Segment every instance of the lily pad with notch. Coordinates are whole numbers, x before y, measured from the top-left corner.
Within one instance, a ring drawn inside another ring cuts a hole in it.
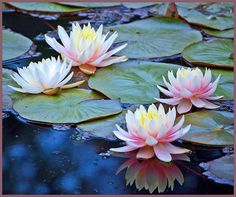
[[[116,114],[120,113],[122,110],[120,103],[116,100],[103,100],[104,96],[101,95],[93,91],[84,89],[67,89],[69,90],[64,90],[58,95],[49,96],[41,94],[35,95],[28,95],[20,100],[16,100],[13,106],[14,110],[21,116],[32,121],[42,122],[49,123],[77,123],[89,120],[105,117]]]
[[[233,187],[234,181],[234,156],[233,154],[231,155],[226,155],[222,157],[205,163],[201,163],[200,166],[206,171],[202,173],[208,177],[208,178],[213,180],[218,183],[232,185]]]
[[[175,18],[165,17],[153,17],[146,19],[137,21],[126,24],[123,24],[109,27],[105,30],[110,31],[117,31],[119,35],[116,42],[127,42],[129,45],[118,54],[129,56],[127,57],[132,58],[136,58],[140,59],[151,58],[165,57],[174,55],[182,52],[184,48],[190,44],[197,42],[202,40],[202,36],[199,31],[193,29],[187,24],[180,20]]]
[[[220,39],[218,40],[211,40],[198,42],[186,47],[182,53],[183,58],[189,62],[195,64],[199,65],[216,67],[233,68],[234,64],[234,58],[233,54],[234,54],[233,40],[225,39]]]
[[[203,32],[211,36],[222,38],[232,38],[233,40],[234,36],[234,29],[222,30],[223,31],[215,30],[207,29],[203,29]]]
[[[22,35],[9,30],[10,29],[3,29],[2,34],[2,38],[3,40],[2,45],[3,49],[2,56],[2,60],[4,61],[12,59],[19,57],[24,54],[28,52],[33,44],[33,42],[28,38]]]
[[[99,69],[93,76],[91,76],[88,83],[89,87],[103,93],[105,95],[112,99],[120,99],[122,103],[137,104],[148,104],[156,102],[155,98],[160,97],[160,93],[156,86],[158,84],[164,86],[162,76],[166,76],[168,71],[171,70],[176,71],[180,67],[179,65],[163,63],[157,63],[145,61],[139,61],[131,60],[129,61],[104,68]]]
[[[234,125],[233,127],[234,119],[234,114],[230,112],[221,111],[205,110],[201,110],[201,111],[190,113],[185,115],[185,118],[184,125],[188,125],[191,124],[191,127],[188,133],[184,135],[181,139],[185,141],[197,144],[205,145],[210,146],[228,146],[233,145],[234,141]]]
[[[7,2],[7,4],[17,9],[25,11],[36,12],[53,13],[70,13],[77,12],[85,10],[85,8],[77,8],[69,6],[57,4],[58,3],[48,2]]]

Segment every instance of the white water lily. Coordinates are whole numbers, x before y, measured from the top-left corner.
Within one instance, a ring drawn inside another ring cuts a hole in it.
[[[73,66],[79,66],[81,71],[87,74],[92,74],[96,71],[96,67],[103,67],[108,66],[115,63],[127,61],[125,60],[129,59],[125,56],[115,57],[113,55],[127,46],[127,44],[124,44],[109,51],[115,39],[116,39],[119,33],[115,32],[106,40],[109,33],[103,35],[103,25],[101,25],[96,32],[91,26],[89,22],[87,26],[84,25],[82,29],[78,23],[72,23],[72,30],[70,33],[70,37],[62,26],[58,26],[58,34],[60,38],[63,45],[57,42],[55,38],[51,38],[45,35],[45,40],[50,46],[64,57],[73,62]]]
[[[52,95],[58,93],[62,89],[72,88],[78,86],[85,81],[79,81],[73,84],[65,85],[73,76],[73,72],[69,73],[72,66],[70,62],[70,64],[68,64],[65,59],[62,63],[60,58],[57,59],[53,57],[52,58],[44,59],[36,63],[35,62],[31,62],[28,67],[18,68],[17,67],[18,73],[14,73],[11,77],[21,88],[17,87],[9,86],[16,91],[24,93],[36,94],[43,93],[48,95]]]

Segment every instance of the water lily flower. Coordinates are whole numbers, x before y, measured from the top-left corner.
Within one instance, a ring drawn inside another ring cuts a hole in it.
[[[115,63],[127,61],[125,60],[129,59],[125,56],[115,57],[113,55],[127,46],[127,44],[124,44],[111,50],[109,50],[115,39],[116,39],[119,33],[115,32],[107,39],[109,32],[105,35],[102,33],[103,29],[103,25],[101,25],[96,32],[91,26],[89,22],[87,26],[84,25],[82,29],[78,23],[72,23],[72,30],[70,33],[70,37],[62,26],[58,26],[58,33],[60,38],[63,45],[57,42],[55,38],[51,38],[45,35],[45,40],[50,46],[64,57],[68,58],[73,64],[73,66],[79,66],[81,71],[87,74],[92,74],[96,71],[96,67],[103,67],[108,66]]]
[[[182,154],[190,151],[184,148],[177,147],[169,143],[176,140],[181,137],[189,131],[190,125],[186,126],[185,128],[181,128],[184,122],[184,116],[182,116],[181,120],[175,125],[176,112],[175,108],[170,109],[166,115],[164,108],[160,103],[158,110],[154,104],[149,106],[148,111],[142,105],[134,112],[128,111],[126,115],[126,120],[128,132],[122,129],[120,126],[116,125],[118,131],[113,131],[116,137],[126,142],[126,146],[118,148],[113,148],[109,150],[119,152],[127,152],[139,149],[136,156],[137,158],[148,159],[153,157],[156,155],[157,158],[163,161],[168,162],[172,160],[171,154]]]
[[[185,113],[191,110],[192,106],[193,105],[200,108],[214,109],[220,107],[208,101],[210,100],[216,100],[221,98],[224,96],[212,96],[216,89],[220,78],[220,74],[214,82],[211,82],[212,77],[211,70],[206,68],[204,77],[202,71],[198,68],[193,69],[189,68],[181,68],[177,70],[176,78],[175,79],[173,72],[168,71],[169,84],[163,75],[163,80],[168,90],[165,89],[158,85],[157,86],[160,91],[166,95],[173,98],[162,99],[160,98],[156,98],[157,101],[171,105],[178,105],[177,108],[178,113]]]
[[[52,95],[58,93],[62,89],[77,87],[85,81],[79,81],[75,83],[64,85],[73,77],[73,72],[69,73],[72,65],[67,63],[65,59],[62,63],[60,58],[57,59],[53,57],[52,58],[44,59],[36,63],[35,62],[31,62],[28,67],[18,68],[17,67],[18,73],[14,73],[11,77],[21,88],[17,87],[9,86],[16,91],[24,93],[28,93],[35,94],[43,93],[48,95]]]

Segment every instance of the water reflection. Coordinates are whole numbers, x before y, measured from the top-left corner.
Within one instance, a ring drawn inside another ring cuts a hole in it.
[[[170,162],[163,162],[156,158],[153,158],[145,160],[139,160],[136,158],[136,154],[132,154],[128,160],[120,166],[118,170],[117,169],[117,174],[126,168],[125,178],[126,184],[131,186],[135,183],[136,188],[140,191],[144,188],[145,189],[152,193],[157,189],[159,193],[164,192],[169,187],[173,192],[175,181],[177,181],[181,186],[184,182],[184,177],[180,169],[175,165],[174,161]],[[180,155],[175,155],[174,160],[179,160],[190,161],[189,157],[184,154]]]

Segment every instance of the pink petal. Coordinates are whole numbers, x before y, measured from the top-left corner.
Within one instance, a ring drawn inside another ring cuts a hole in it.
[[[155,98],[156,100],[162,103],[165,103],[171,105],[177,105],[181,99],[182,98],[173,98],[167,99]]]
[[[145,143],[150,146],[156,145],[158,142],[154,137],[150,136],[149,135],[146,139]]]
[[[164,94],[170,97],[173,97],[175,95],[173,93],[165,89],[158,85],[157,84],[157,88]]]
[[[146,146],[141,148],[140,149],[137,154],[136,156],[137,158],[148,159],[152,158],[154,155],[154,151],[152,147],[150,146]]]
[[[205,99],[212,100],[217,100],[223,98],[225,96],[216,96],[214,97],[208,97]]]
[[[170,154],[163,144],[161,143],[157,144],[155,147],[154,145],[154,150],[155,154],[157,157],[159,159],[166,162],[170,162],[172,159],[171,155]]]
[[[179,103],[177,109],[178,113],[180,114],[185,113],[191,110],[192,106],[192,104],[190,100],[186,99],[182,99]]]
[[[116,148],[112,148],[109,150],[116,152],[129,152],[137,149],[137,147],[133,147],[128,145],[127,146]]]
[[[211,109],[215,109],[221,107],[219,106],[218,106],[206,100],[203,100],[205,104],[204,108]]]
[[[166,143],[164,144],[163,144],[168,151],[172,154],[181,154],[189,152],[190,150],[183,148],[177,147],[173,145],[170,143]]]
[[[184,98],[191,98],[193,94],[188,90],[184,88],[182,90],[181,88],[180,95]]]
[[[199,108],[200,108],[204,107],[205,103],[205,102],[201,100],[203,99],[196,98],[191,98],[191,101],[193,105]]]

